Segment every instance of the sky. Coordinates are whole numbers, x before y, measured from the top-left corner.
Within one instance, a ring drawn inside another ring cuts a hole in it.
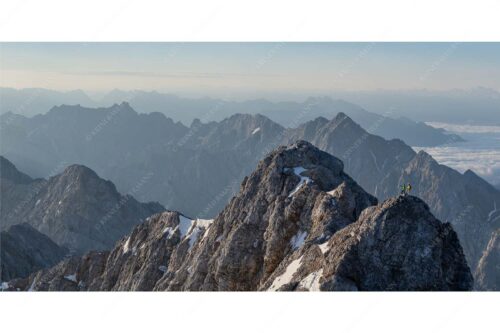
[[[323,93],[342,90],[351,91],[384,89],[389,90],[403,90],[424,89],[435,90],[466,89],[480,86],[500,90],[500,43],[0,43],[0,86],[16,88],[43,88],[59,90],[70,90],[81,89],[87,92],[105,92],[114,89],[131,90],[135,89],[220,97],[227,93],[255,94],[288,93],[301,92],[306,94]]]

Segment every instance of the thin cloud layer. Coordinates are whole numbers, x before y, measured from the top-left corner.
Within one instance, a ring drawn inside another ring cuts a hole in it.
[[[458,134],[464,138],[467,142],[458,143],[451,145],[436,147],[415,147],[415,151],[424,150],[435,158],[438,162],[462,172],[464,172],[469,169],[475,172],[493,184],[500,184],[500,126],[491,126],[461,125],[441,123],[426,123],[437,128],[442,128],[450,132]]]
[[[500,126],[489,126],[469,125],[465,125],[451,124],[436,122],[426,122],[426,124],[436,128],[441,128],[447,131],[455,133],[500,133]]]

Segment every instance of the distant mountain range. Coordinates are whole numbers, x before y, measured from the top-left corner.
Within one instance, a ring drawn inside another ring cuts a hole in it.
[[[283,117],[279,117],[279,111],[294,109],[304,103],[278,102],[277,104],[264,99],[236,102],[236,101],[223,101],[215,98],[183,98],[173,94],[161,93],[155,91],[130,90],[130,91],[116,89],[105,94],[102,98],[91,98],[81,90],[63,92],[41,88],[13,89],[0,87],[0,98],[2,101],[0,106],[0,114],[8,111],[26,116],[31,116],[45,113],[54,106],[79,104],[86,107],[105,107],[127,101],[141,113],[161,112],[177,121],[183,121],[188,126],[195,117],[204,121],[220,120],[234,113],[262,113],[279,123]],[[331,112],[343,112],[350,116],[348,111],[352,108],[368,110],[380,115],[388,114],[395,119],[401,117],[423,122],[445,122],[445,123],[496,124],[499,125],[498,110],[500,108],[500,91],[486,87],[437,91],[437,90],[372,90],[372,91],[329,91],[317,95],[331,96],[331,108],[338,108],[337,110],[330,111],[330,113],[322,116],[331,116]],[[280,119],[273,119],[274,111]],[[288,122],[281,125],[289,127]],[[290,120],[284,115],[285,121]],[[322,114],[312,115],[313,118]],[[352,118],[359,123],[359,119]],[[374,133],[386,137],[380,133]]]
[[[498,116],[500,108],[500,90],[482,87],[467,89],[457,89],[445,91],[419,90],[398,91],[384,90],[349,92],[338,92],[331,94],[336,98],[345,99],[375,113],[384,113],[390,106],[394,117],[407,117],[416,121],[487,125],[500,125],[500,117]]]
[[[457,135],[444,132],[444,130],[431,127],[422,122],[411,121],[411,115],[400,117],[393,112],[393,108],[389,107],[378,114],[369,112],[358,106],[343,100],[326,97],[319,97],[309,98],[303,102],[272,102],[262,99],[239,102],[208,98],[195,99],[183,98],[170,94],[164,94],[156,92],[114,90],[109,93],[100,101],[93,101],[80,90],[63,93],[55,91],[40,89],[29,89],[17,90],[5,88],[0,88],[0,96],[2,100],[0,107],[0,114],[10,112],[21,115],[30,116],[47,113],[53,106],[70,105],[80,105],[88,107],[105,107],[126,101],[136,110],[142,113],[160,112],[175,121],[179,121],[188,126],[198,118],[203,122],[220,121],[236,113],[255,114],[262,114],[285,127],[295,127],[307,121],[320,117],[332,118],[339,112],[345,113],[370,132],[388,139],[399,138],[412,146],[434,146],[463,140]]]
[[[40,88],[35,88],[17,89],[0,87],[0,114],[8,112],[26,116],[32,116],[45,113],[53,107],[57,105],[66,104],[76,104],[87,105],[93,107],[97,106],[95,101],[92,100],[86,93],[81,90],[77,90],[64,92]]]
[[[308,291],[471,290],[473,285],[472,276],[456,234],[449,223],[443,223],[432,216],[427,205],[421,199],[408,195],[395,197],[377,205],[377,199],[366,192],[343,171],[343,162],[304,141],[298,141],[291,145],[278,147],[259,162],[255,171],[243,179],[239,192],[214,220],[191,219],[177,212],[169,211],[153,215],[117,243],[111,251],[92,251],[82,256],[71,257],[54,266],[2,284],[2,290],[101,291],[117,290],[220,291]]]
[[[88,166],[115,183],[122,193],[131,193],[141,201],[159,201],[168,209],[180,211],[189,216],[208,218],[216,216],[237,192],[241,179],[250,174],[260,159],[280,144],[287,144],[300,140],[306,140],[342,160],[346,171],[368,192],[382,200],[388,199],[398,194],[402,184],[410,182],[413,187],[412,193],[429,203],[431,212],[442,221],[449,221],[457,233],[471,268],[475,271],[492,237],[493,232],[499,228],[500,212],[497,208],[500,202],[500,192],[471,171],[462,174],[438,163],[428,154],[414,151],[400,139],[389,140],[370,134],[342,112],[332,119],[320,117],[294,128],[285,128],[262,115],[237,114],[218,122],[205,123],[196,121],[188,128],[167,118],[160,113],[138,114],[125,103],[105,109],[89,109],[81,107],[58,107],[46,114],[30,118],[2,115],[2,153],[21,169],[38,176],[46,176],[62,165],[77,163]]]

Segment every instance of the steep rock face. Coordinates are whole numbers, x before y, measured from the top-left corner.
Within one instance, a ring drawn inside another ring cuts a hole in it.
[[[380,205],[366,209],[361,215],[358,221],[339,231],[325,243],[308,247],[290,256],[261,288],[263,290],[342,291],[439,290],[468,290],[472,288],[473,280],[455,232],[449,224],[443,224],[432,216],[426,204],[416,197],[400,197],[389,199]]]
[[[494,230],[500,226],[500,192],[471,171],[462,174],[437,162],[425,152],[416,153],[410,147],[400,140],[389,140],[370,134],[344,114],[339,113],[331,122],[321,117],[289,131],[290,140],[304,138],[318,147],[340,158],[344,163],[346,171],[366,190],[382,200],[397,195],[401,184],[411,182],[413,189],[411,193],[425,200],[429,205],[432,213],[442,221],[449,221],[456,231],[463,247],[470,267],[474,270]],[[375,121],[371,126],[376,127],[381,125]]]
[[[240,193],[215,220],[193,220],[175,212],[167,212],[151,216],[147,221],[136,227],[129,237],[123,238],[107,256],[104,270],[94,269],[100,273],[83,279],[83,274],[75,274],[75,289],[79,284],[88,290],[257,290],[260,283],[273,272],[283,258],[306,243],[323,242],[338,230],[355,221],[363,209],[376,203],[376,199],[367,193],[342,171],[343,166],[340,161],[305,142],[299,142],[292,146],[279,148],[262,161],[256,171],[242,182]],[[68,288],[67,283],[62,274],[73,276],[83,259],[71,259],[55,268],[12,283],[23,290],[27,289]]]
[[[109,255],[105,269],[101,277],[89,284],[90,290],[153,290],[157,281],[167,272],[167,267],[179,266],[184,260],[195,244],[202,238],[211,222],[211,220],[190,219],[176,212],[167,211],[148,218],[146,222],[135,228],[130,236],[121,240]]]
[[[497,229],[492,235],[491,239],[489,241],[485,251],[479,262],[475,276],[476,278],[475,283],[476,289],[487,291],[500,291],[500,229]]]
[[[70,258],[55,267],[32,274],[29,278],[9,281],[9,289],[29,290],[267,290],[471,290],[472,277],[456,235],[451,226],[434,218],[424,202],[412,196],[398,196],[376,206],[377,200],[366,192],[344,173],[341,161],[302,140],[292,145],[278,148],[261,161],[255,171],[242,182],[240,191],[214,221],[190,219],[176,212],[166,212],[152,216],[117,243],[110,253],[90,253],[83,257]]]
[[[125,237],[118,242],[111,252],[91,252],[81,257],[72,257],[49,269],[42,270],[24,279],[17,279],[9,282],[10,290],[57,290],[122,291],[127,290],[142,291],[153,290],[157,282],[166,274],[169,267],[179,267],[184,261],[192,250],[203,240],[212,220],[190,219],[176,212],[166,211],[147,218],[145,222],[137,226],[130,235]]]
[[[432,216],[426,204],[417,198],[409,196],[400,196],[388,200],[377,206],[366,208],[356,222],[342,229],[322,244],[306,247],[288,257],[262,287],[261,290],[344,291],[371,291],[410,290],[414,291],[427,290],[470,290],[474,282],[456,234],[449,223],[443,224]]]
[[[98,177],[93,171],[86,167],[77,165],[73,165],[65,169],[63,173],[48,180],[46,185],[35,198],[33,208],[23,216],[22,221],[33,225],[40,231],[48,235],[57,243],[67,247],[77,253],[82,253],[89,250],[101,250],[111,248],[116,240],[131,231],[131,229],[145,218],[156,212],[163,210],[162,206],[156,203],[141,204],[130,195],[120,196],[113,184]]]
[[[99,178],[95,172],[85,166],[73,165],[64,170],[64,172],[47,180],[39,180],[26,191],[23,184],[10,184],[9,191],[2,192],[2,205],[12,208],[7,212],[2,212],[2,219],[6,226],[23,223],[29,224],[39,231],[48,236],[60,246],[66,247],[74,253],[83,253],[90,250],[103,250],[111,248],[118,239],[129,232],[145,218],[153,214],[165,210],[162,206],[156,203],[140,203],[129,195],[121,196],[111,182]]]
[[[431,205],[433,213],[451,222],[459,237],[471,267],[475,268],[483,252],[487,245],[493,231],[500,226],[500,212],[496,208],[497,202],[500,202],[500,193],[470,170],[462,174],[452,169],[437,163],[430,155],[421,151],[408,163],[407,167],[403,169],[399,179],[399,183],[409,182],[414,185],[414,192]]]
[[[31,291],[83,291],[88,289],[85,281],[93,281],[93,278],[100,276],[103,272],[108,254],[108,252],[99,252],[93,251],[86,254],[82,257],[71,257],[62,261],[55,266],[47,269],[41,270],[33,274],[26,278],[12,280],[6,283],[4,290],[12,291],[16,290]]]
[[[404,168],[416,153],[400,140],[396,139],[388,141],[367,132],[343,113],[340,113],[330,121],[324,118],[319,118],[290,131],[287,136],[290,143],[298,139],[307,140],[319,148],[341,159],[344,163],[347,172],[365,189],[377,197],[386,198],[381,192],[384,188],[379,188],[380,183],[393,181],[395,189],[398,190],[398,182],[393,180],[399,178],[397,172]],[[393,191],[391,195],[397,193]]]
[[[323,280],[320,279],[320,290],[471,290],[473,280],[458,239],[450,224],[441,222],[433,217],[425,203],[418,198],[407,196],[400,196],[388,200],[377,206],[365,210],[359,220],[333,236],[324,249],[326,255],[323,273]]]
[[[49,238],[28,225],[24,224],[11,226],[8,230],[0,232],[0,252],[1,272],[0,277],[1,281],[8,281],[15,278],[22,278],[26,277],[31,273],[47,267],[50,267],[62,260],[67,253],[67,249],[61,247],[56,244]]]
[[[211,227],[205,240],[181,267],[169,268],[169,273],[157,285],[156,289],[179,290],[255,290],[276,268],[286,255],[306,242],[317,242],[326,239],[341,228],[353,222],[365,207],[375,204],[377,200],[365,192],[348,176],[343,172],[343,163],[302,140],[291,146],[279,148],[266,157],[259,165],[252,175],[244,179],[239,193],[218,216]]]

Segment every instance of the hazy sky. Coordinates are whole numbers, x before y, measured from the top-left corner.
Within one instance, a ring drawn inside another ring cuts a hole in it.
[[[37,87],[61,90],[82,89],[86,91],[108,91],[112,89],[136,89],[205,95],[220,95],[237,92],[253,94],[257,93],[288,92],[323,93],[336,90],[409,89],[437,89],[442,90],[483,86],[500,90],[500,43],[234,43],[1,43],[1,64],[0,86],[17,88]]]

